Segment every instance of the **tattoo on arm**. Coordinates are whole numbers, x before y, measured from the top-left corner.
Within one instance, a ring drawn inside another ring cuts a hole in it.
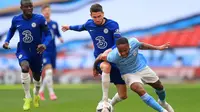
[[[139,49],[146,50],[157,50],[157,46],[156,46],[149,44],[145,43],[141,43],[141,47],[140,45]]]

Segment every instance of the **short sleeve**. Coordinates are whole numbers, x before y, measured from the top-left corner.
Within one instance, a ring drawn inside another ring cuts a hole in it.
[[[130,38],[129,41],[130,46],[134,46],[132,45],[139,47],[141,46],[141,42],[137,41],[139,40],[135,38]]]

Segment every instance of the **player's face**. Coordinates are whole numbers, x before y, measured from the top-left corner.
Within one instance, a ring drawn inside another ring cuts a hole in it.
[[[102,25],[104,17],[104,13],[102,12],[92,12],[91,15],[91,17],[96,25]]]
[[[130,49],[129,44],[119,44],[121,45],[117,45],[118,51],[121,57],[125,58],[126,57],[127,57]]]
[[[33,4],[31,3],[25,3],[27,4],[22,4],[21,6],[21,10],[22,10],[24,15],[29,16],[31,16],[33,11]]]
[[[42,13],[46,19],[49,19],[51,14],[51,9],[48,7],[44,9],[43,8]]]

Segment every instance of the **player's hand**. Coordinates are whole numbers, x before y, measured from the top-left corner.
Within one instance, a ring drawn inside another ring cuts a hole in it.
[[[64,25],[66,26],[62,26],[62,31],[64,32],[71,29],[69,27],[68,25]]]
[[[170,42],[168,42],[160,46],[158,46],[158,50],[163,50],[169,48],[170,44]]]
[[[3,44],[3,48],[6,49],[10,49],[9,44],[10,43],[6,42]]]
[[[63,38],[59,37],[61,38],[57,38],[59,39],[61,43],[65,43],[64,42]]]
[[[93,76],[96,77],[100,74],[99,73],[94,67],[93,69]]]
[[[42,54],[46,48],[47,47],[43,44],[39,44],[37,48],[37,53]]]

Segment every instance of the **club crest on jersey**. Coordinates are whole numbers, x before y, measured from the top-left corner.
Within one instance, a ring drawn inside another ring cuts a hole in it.
[[[34,22],[30,25],[34,28],[36,27],[36,23]]]
[[[105,35],[106,34],[108,33],[108,29],[106,27],[104,30]]]
[[[54,23],[52,26],[53,29],[56,29],[56,25]]]
[[[136,50],[133,52],[133,56],[136,56],[137,55],[137,51]]]

